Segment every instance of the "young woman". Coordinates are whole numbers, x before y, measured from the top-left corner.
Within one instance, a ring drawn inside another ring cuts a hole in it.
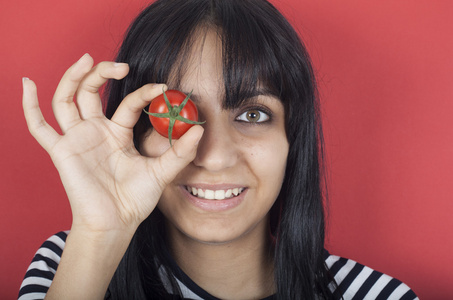
[[[321,169],[322,139],[315,82],[309,58],[297,35],[281,14],[265,0],[160,0],[145,9],[132,24],[117,57],[119,63],[103,62],[93,67],[93,59],[86,54],[64,74],[53,99],[53,108],[63,135],[58,134],[44,120],[39,109],[34,82],[24,78],[24,111],[30,131],[50,155],[59,172],[71,205],[73,220],[71,232],[62,232],[50,238],[38,252],[26,275],[20,291],[19,298],[78,299],[340,299],[416,299],[415,294],[402,282],[350,260],[331,255],[324,248],[323,182]],[[204,125],[195,125],[170,147],[169,140],[154,131],[143,109],[166,89],[176,89],[191,94]],[[110,78],[108,102],[104,116],[98,90]],[[77,105],[71,99],[77,95]]]

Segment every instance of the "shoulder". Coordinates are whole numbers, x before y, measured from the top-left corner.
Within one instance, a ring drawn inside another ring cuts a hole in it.
[[[372,269],[353,260],[330,254],[326,250],[325,257],[325,261],[330,273],[334,278],[337,286],[331,284],[330,288],[338,300],[341,296],[345,299],[399,299],[408,300],[419,299],[416,295],[408,286],[397,279],[378,271]]]
[[[19,300],[32,299],[43,299],[49,288],[59,263],[60,259],[65,243],[68,231],[62,231],[52,236],[43,243],[36,253],[25,275],[19,291]]]

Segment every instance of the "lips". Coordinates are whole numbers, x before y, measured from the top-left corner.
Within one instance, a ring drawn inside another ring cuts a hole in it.
[[[242,188],[219,189],[215,190],[209,189],[205,189],[194,187],[189,186],[185,186],[186,190],[191,194],[196,197],[201,199],[214,200],[223,200],[232,198],[237,196],[241,194],[245,189],[246,188],[240,187]]]

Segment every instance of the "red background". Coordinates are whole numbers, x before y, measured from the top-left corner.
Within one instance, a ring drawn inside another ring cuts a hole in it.
[[[274,0],[274,4],[279,7],[302,35],[312,56],[318,77],[322,100],[330,189],[330,213],[328,245],[331,252],[354,259],[398,278],[410,285],[422,299],[452,299],[453,263],[451,252],[453,245],[452,188],[453,170],[453,75],[453,5],[451,1],[333,0]],[[42,108],[47,119],[55,126],[49,101],[64,70],[87,51],[98,61],[112,59],[126,27],[147,1],[115,0],[43,1],[19,0],[2,2],[0,10],[0,91],[2,106],[0,110],[1,142],[0,169],[0,259],[0,299],[15,298],[23,275],[34,253],[45,238],[60,230],[70,228],[71,216],[67,200],[56,171],[47,155],[28,133],[21,109],[21,78],[26,75],[37,83]]]

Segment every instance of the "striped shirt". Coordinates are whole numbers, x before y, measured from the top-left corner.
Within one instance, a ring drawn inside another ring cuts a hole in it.
[[[396,279],[367,267],[352,260],[329,254],[327,251],[325,257],[326,264],[338,285],[331,284],[330,288],[334,294],[335,299],[356,300],[363,299],[396,299],[411,300],[418,299],[414,292],[405,284]],[[60,260],[64,248],[65,242],[68,232],[60,232],[53,236],[43,243],[35,255],[26,273],[19,292],[19,300],[38,299],[44,299],[46,293],[52,281]],[[179,269],[175,274],[179,274],[176,279],[179,285],[185,299],[202,300],[218,299],[205,291],[194,282]]]

